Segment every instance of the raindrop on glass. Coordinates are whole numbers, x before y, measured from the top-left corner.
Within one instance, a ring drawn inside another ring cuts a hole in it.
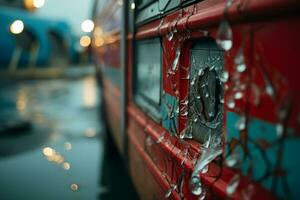
[[[233,42],[232,41],[232,31],[230,26],[227,20],[223,20],[220,25],[218,30],[217,37],[216,41],[219,46],[226,51],[230,50],[232,46]]]
[[[236,174],[237,175],[234,175],[232,179],[229,182],[227,186],[226,191],[227,195],[231,197],[233,195],[237,188],[239,184],[240,180],[240,175]]]
[[[192,178],[191,176],[189,187],[190,185],[190,190],[192,193],[193,194],[198,196],[199,195],[202,193],[202,185],[200,179],[200,177],[198,176],[193,176]]]

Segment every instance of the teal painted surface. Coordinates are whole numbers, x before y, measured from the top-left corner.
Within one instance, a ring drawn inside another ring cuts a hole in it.
[[[266,188],[276,193],[277,196],[284,199],[290,198],[295,199],[300,196],[299,186],[300,180],[299,182],[300,173],[299,169],[300,165],[300,158],[297,154],[300,147],[300,142],[299,138],[291,136],[285,138],[283,142],[283,146],[281,149],[281,144],[276,132],[276,124],[269,123],[252,117],[248,125],[248,140],[247,145],[250,156],[246,156],[241,146],[239,146],[235,149],[242,161],[241,172],[246,175],[252,164],[252,179],[259,182]],[[227,133],[226,138],[226,142],[230,142],[234,138],[239,139],[240,132],[235,128],[235,123],[239,120],[240,116],[232,112],[227,112],[226,129]],[[277,161],[277,154],[282,151],[282,160],[281,164],[282,168],[287,174],[283,176],[277,176],[273,174],[265,174],[268,172],[275,172]],[[258,144],[258,140],[264,140],[271,144],[269,147],[263,150]],[[285,186],[287,186],[290,191],[290,197],[288,197]],[[227,144],[226,152],[228,153],[229,149]],[[288,131],[290,136],[292,132],[291,129]],[[284,185],[286,179],[287,185]],[[273,185],[275,181],[277,184]]]
[[[174,136],[176,134],[178,127],[178,115],[176,112],[178,105],[176,98],[176,97],[170,95],[166,93],[165,92],[163,99],[163,101],[161,105],[162,126],[169,131],[170,134]]]

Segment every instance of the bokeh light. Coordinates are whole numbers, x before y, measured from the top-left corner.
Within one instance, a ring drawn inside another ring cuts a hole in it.
[[[84,47],[88,47],[89,46],[91,42],[91,38],[90,37],[85,35],[86,36],[82,36],[80,39],[80,45]]]
[[[44,6],[45,2],[45,0],[33,0],[33,6],[36,8],[40,8]]]
[[[20,34],[24,29],[24,23],[20,20],[15,20],[10,26],[10,32],[14,34]]]
[[[75,190],[76,192],[79,188],[78,184],[77,184],[74,183],[70,185],[71,190],[75,192]]]
[[[86,19],[88,20],[84,20],[81,25],[81,27],[82,31],[88,33],[93,31],[94,27],[94,22],[92,20]]]

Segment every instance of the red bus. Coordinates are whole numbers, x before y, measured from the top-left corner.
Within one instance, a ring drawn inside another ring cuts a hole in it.
[[[113,0],[96,2],[94,12],[95,28],[93,34],[93,50],[96,62],[97,74],[101,83],[106,124],[113,139],[127,166],[138,193],[141,199],[293,199],[300,197],[299,185],[300,171],[300,158],[296,155],[299,149],[300,107],[299,103],[300,85],[298,81],[300,68],[297,58],[300,51],[300,2],[296,0],[161,0]]]

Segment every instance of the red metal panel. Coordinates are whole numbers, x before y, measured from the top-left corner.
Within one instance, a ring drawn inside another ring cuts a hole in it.
[[[232,25],[233,35],[233,48],[225,54],[225,68],[230,74],[234,74],[234,57],[243,44],[246,63],[251,68],[246,74],[251,76],[253,81],[262,92],[259,105],[250,107],[250,115],[269,122],[276,122],[276,112],[283,98],[288,92],[294,95],[293,99],[298,103],[300,86],[297,79],[300,69],[296,59],[300,46],[298,36],[300,32],[299,9],[299,1],[289,0],[284,1],[278,0],[251,0],[247,1],[234,1],[228,12],[228,18]],[[128,129],[129,141],[142,158],[158,184],[167,192],[171,184],[176,183],[183,171],[186,175],[184,179],[183,193],[187,199],[194,199],[199,198],[191,194],[188,186],[189,178],[197,158],[200,152],[199,143],[192,141],[187,141],[190,146],[189,157],[185,156],[186,144],[181,144],[177,137],[171,137],[161,125],[153,121],[138,108],[133,102],[131,92],[128,96]],[[224,1],[218,0],[210,1],[204,1],[173,13],[161,20],[157,20],[138,28],[135,39],[142,39],[157,36],[162,37],[163,57],[163,85],[166,92],[173,96],[179,96],[181,101],[188,93],[188,81],[181,79],[187,76],[187,71],[181,70],[177,71],[172,80],[168,77],[169,70],[175,57],[176,46],[181,42],[175,40],[171,42],[165,37],[174,26],[176,17],[182,13],[182,17],[177,23],[176,28],[181,37],[188,32],[191,36],[182,43],[181,50],[180,65],[186,68],[190,66],[189,53],[190,46],[200,38],[207,37],[208,32],[211,38],[216,38],[217,32],[217,26],[224,15]],[[214,162],[209,165],[209,173],[200,175],[203,182],[213,193],[207,194],[206,198],[227,198],[226,189],[235,172]],[[132,49],[131,42],[133,38],[131,34],[128,38],[128,77],[128,91],[131,91],[133,64],[131,57]],[[273,195],[258,184],[254,184],[253,199],[275,199]],[[105,62],[119,67],[119,61],[115,64],[116,51],[109,48],[103,48],[102,56]],[[274,86],[278,98],[275,102],[264,90],[265,84],[264,77],[266,73]],[[248,102],[252,103],[253,99],[241,99],[236,101],[236,108],[225,107],[225,111],[241,112],[240,110],[245,108]],[[300,108],[293,110],[290,126],[299,130],[298,115]],[[243,177],[236,191],[242,191],[250,182],[249,177]],[[179,119],[179,130],[183,130],[186,125],[186,119]],[[179,200],[179,194],[174,190],[171,197]],[[225,104],[230,95],[230,91],[225,91]],[[240,199],[239,192],[233,195],[233,199]],[[227,85],[229,89],[233,83],[230,79]],[[103,92],[109,92],[108,86]],[[176,83],[178,90],[173,88]],[[109,108],[117,112],[116,108]],[[191,10],[196,12],[190,15]],[[247,77],[238,77],[243,80]],[[223,135],[226,134],[224,128]],[[151,145],[146,144],[150,141]]]

